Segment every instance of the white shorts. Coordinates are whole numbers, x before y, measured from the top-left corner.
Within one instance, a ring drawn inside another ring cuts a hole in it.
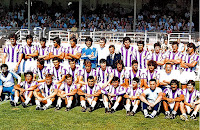
[[[195,72],[191,72],[183,71],[180,76],[180,82],[183,84],[187,84],[188,81],[191,80],[195,81]]]
[[[175,102],[171,103],[169,103],[169,106],[171,110],[174,110]]]
[[[37,62],[35,61],[24,61],[24,63],[23,67],[24,73],[29,72],[27,71],[32,71],[33,73],[34,68],[38,67],[37,66]]]
[[[185,105],[187,113],[188,114],[190,114],[192,110],[192,108],[186,105]]]

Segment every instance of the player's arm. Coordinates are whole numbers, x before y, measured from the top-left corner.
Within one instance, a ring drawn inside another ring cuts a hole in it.
[[[158,95],[158,96],[155,102],[154,101],[154,106],[162,100],[162,97],[163,93],[161,91]]]
[[[79,80],[78,83],[80,83],[82,85],[86,85],[88,83],[83,81],[83,76],[79,76]]]
[[[96,96],[96,97],[100,96],[101,92],[101,90],[99,90],[94,94],[92,94],[92,96]]]
[[[170,61],[174,63],[175,64],[180,64],[182,59],[180,58],[175,60],[171,59]]]
[[[199,99],[193,103],[195,104],[193,105],[200,104],[200,99]]]
[[[197,62],[198,61],[194,61],[191,63],[185,63],[185,65],[189,66],[187,67],[192,67],[196,66]]]
[[[193,106],[189,103],[185,101],[184,100],[184,104],[191,107]]]
[[[5,64],[6,58],[7,57],[7,53],[4,53],[3,55],[2,64]]]
[[[165,64],[165,60],[160,60],[162,61],[157,61],[157,64],[161,66]]]
[[[183,60],[180,65],[181,67],[185,68],[189,68]]]
[[[80,59],[81,57],[81,53],[77,53],[74,55],[70,53],[68,53],[69,56],[76,59]]]
[[[104,88],[110,84],[114,76],[114,74],[112,73],[110,73],[109,80],[104,84],[103,84],[102,88]]]
[[[54,89],[54,92],[50,95],[44,98],[44,100],[46,100],[50,98],[53,98],[57,95],[58,89]]]
[[[16,90],[18,90],[22,92],[26,91],[22,88],[21,88],[20,84],[18,84],[14,86],[15,91]]]
[[[34,57],[38,56],[39,52],[38,54],[38,50],[35,51],[35,52],[31,54],[27,54],[27,56]]]
[[[175,102],[179,102],[184,100],[184,95],[182,94],[181,93],[180,97],[175,98],[174,100]]]
[[[145,93],[142,93],[140,96],[140,100],[146,104],[149,105],[149,103],[146,99],[145,97],[146,97]]]
[[[71,58],[73,57],[69,56],[69,53],[65,53],[65,59],[73,59]]]
[[[166,95],[166,93],[163,93],[162,96],[162,100],[169,101],[167,102],[172,102],[172,99],[171,98],[167,98]]]
[[[39,99],[41,98],[38,94],[40,90],[39,89],[35,89],[33,93],[36,98]]]
[[[76,94],[77,93],[77,89],[74,89],[72,92],[64,94],[63,97],[70,96],[72,96]]]
[[[129,86],[129,79],[127,78],[123,79],[126,81],[122,84],[120,85],[126,88]]]
[[[35,86],[31,86],[30,88],[25,89],[25,91],[31,91],[35,90],[38,86],[39,85],[33,85]]]
[[[59,59],[64,59],[65,53],[63,51],[61,54],[57,56]]]

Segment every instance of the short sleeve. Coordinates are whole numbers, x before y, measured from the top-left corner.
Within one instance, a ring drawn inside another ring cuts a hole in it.
[[[25,81],[22,82],[18,85],[23,86],[25,85]]]
[[[81,53],[82,51],[81,47],[79,46],[77,50],[77,53]]]
[[[142,92],[146,95],[150,94],[149,93],[149,89],[147,89]]]
[[[165,88],[163,92],[163,93],[168,94],[168,88]]]
[[[198,63],[199,59],[199,55],[195,55],[194,60],[195,61],[197,61]]]
[[[5,45],[3,52],[4,53],[8,53],[7,45],[6,47]]]
[[[127,70],[125,72],[125,78],[128,79],[129,79],[130,76],[129,73],[131,71]]]

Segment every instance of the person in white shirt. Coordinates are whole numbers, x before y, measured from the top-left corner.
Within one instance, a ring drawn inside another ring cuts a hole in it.
[[[109,50],[107,46],[106,45],[106,40],[103,36],[102,38],[100,38],[99,44],[100,46],[97,51],[99,52],[97,52],[98,54],[98,66],[100,66],[100,59],[106,59],[109,54]]]

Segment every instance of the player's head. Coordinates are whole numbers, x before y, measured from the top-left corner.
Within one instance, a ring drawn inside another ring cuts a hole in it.
[[[115,46],[113,45],[111,45],[110,44],[109,49],[110,54],[114,54],[115,52]]]
[[[33,78],[33,72],[29,72],[31,71],[27,72],[23,75],[25,75],[25,82],[26,80],[29,84],[32,80]]]
[[[177,42],[173,42],[172,44],[172,48],[173,52],[177,52],[178,48],[178,44],[180,43]]]
[[[61,41],[59,37],[55,37],[53,40],[54,46],[56,48],[60,46],[61,42]]]
[[[105,70],[106,68],[106,60],[105,59],[101,59],[100,62],[100,66],[102,70]]]
[[[150,85],[150,89],[153,90],[156,88],[156,79],[152,79],[149,81]]]
[[[138,43],[137,41],[138,51],[143,51],[144,45],[144,41],[139,41]]]
[[[89,87],[93,87],[95,83],[94,81],[94,77],[93,76],[89,76],[87,79],[88,85]]]
[[[44,59],[43,58],[39,58],[38,60],[37,58],[37,67],[41,69],[44,67]]]
[[[71,37],[70,40],[71,47],[74,47],[77,43],[77,39],[75,37]]]
[[[133,60],[132,63],[132,69],[136,71],[138,70],[138,61],[137,60]]]
[[[105,37],[101,37],[99,43],[101,48],[104,48],[106,43],[106,41]]]
[[[148,68],[150,71],[154,71],[157,67],[157,65],[156,61],[152,60],[151,59],[148,63]]]
[[[170,83],[171,88],[173,91],[177,89],[178,87],[179,89],[179,81],[175,79],[172,79]]]
[[[12,45],[16,44],[17,36],[14,32],[13,34],[10,34],[9,37],[10,41]]]
[[[166,38],[164,41],[165,46],[166,45],[168,44],[168,40]]]
[[[52,61],[53,61],[54,67],[57,68],[60,66],[60,60],[61,62],[60,58],[56,57],[54,57]]]
[[[53,80],[53,76],[51,74],[47,74],[45,77],[45,81],[47,85],[51,85]]]
[[[122,60],[118,60],[115,62],[117,69],[117,70],[121,72],[121,71],[124,67],[124,64]]]
[[[133,88],[137,87],[139,82],[139,78],[135,77],[134,76],[132,83]]]
[[[91,47],[92,46],[92,42],[93,42],[92,38],[88,37],[86,37],[85,42],[85,43],[87,47]]]
[[[73,82],[73,78],[71,74],[67,74],[65,77],[65,82],[68,84],[66,85],[71,85]]]
[[[170,72],[171,74],[172,68],[172,64],[168,62],[165,64],[165,72],[169,74]]]
[[[33,39],[32,35],[27,35],[26,38],[27,45],[31,46],[30,45],[32,44]]]
[[[44,47],[46,46],[46,38],[41,38],[40,41],[41,46]]]
[[[89,60],[85,60],[84,64],[85,66],[86,71],[87,73],[91,72],[91,61]]]
[[[119,86],[120,80],[119,78],[114,76],[111,82],[111,84],[114,86],[112,87],[116,87],[115,88]]]
[[[76,60],[73,58],[69,60],[69,64],[72,69],[74,69],[76,66]]]
[[[187,83],[187,88],[189,92],[192,92],[194,90],[195,86],[195,81],[191,80],[190,79]]]
[[[4,73],[8,72],[8,65],[7,64],[3,64],[2,63],[1,68],[2,73]]]
[[[130,37],[124,37],[123,39],[123,43],[125,47],[125,48],[129,48],[130,46],[131,41]]]
[[[154,44],[154,49],[156,53],[159,53],[161,48],[161,44],[158,42]]]
[[[194,43],[188,43],[187,48],[187,52],[188,54],[192,54],[194,51],[195,53],[196,47]]]

